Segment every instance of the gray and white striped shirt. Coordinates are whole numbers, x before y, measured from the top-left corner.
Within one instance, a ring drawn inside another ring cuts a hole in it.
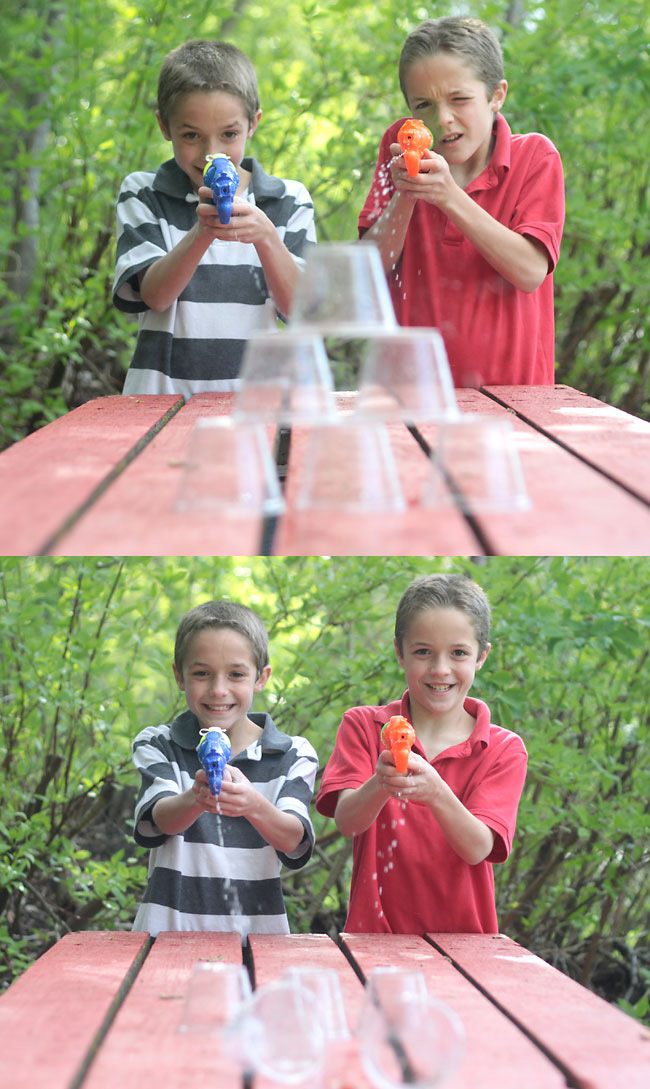
[[[149,876],[145,893],[132,929],[153,934],[169,930],[238,931],[244,940],[247,933],[289,933],[280,877],[282,865],[295,870],[307,864],[313,852],[314,833],[309,811],[318,765],[317,753],[306,739],[281,733],[267,713],[248,715],[263,730],[258,740],[230,760],[269,801],[282,811],[297,815],[304,827],[304,838],[296,850],[287,856],[271,847],[245,817],[228,818],[204,812],[183,834],[166,836],[152,822],[152,808],[159,799],[189,790],[200,765],[196,750],[200,735],[198,721],[192,712],[186,711],[169,724],[146,728],[137,735],[133,747],[133,759],[142,781],[136,806],[134,835],[137,843],[150,849]]]
[[[277,326],[277,317],[257,251],[253,245],[215,239],[206,251],[187,287],[169,308],[161,313],[149,309],[140,296],[138,273],[171,251],[195,224],[198,199],[182,169],[171,159],[154,172],[134,172],[124,179],[117,202],[117,253],[112,302],[122,311],[138,315],[139,329],[136,347],[123,390],[124,394],[181,394],[188,399],[194,392],[235,390],[245,343],[252,333]],[[241,165],[252,173],[249,187],[239,198],[258,205],[269,218],[295,261],[302,266],[305,247],[316,242],[313,201],[302,183],[268,176],[255,159],[245,158]]]

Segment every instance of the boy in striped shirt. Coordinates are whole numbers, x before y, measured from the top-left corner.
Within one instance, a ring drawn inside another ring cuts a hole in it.
[[[254,134],[262,115],[254,66],[243,53],[228,43],[198,40],[185,43],[165,57],[159,77],[157,120],[164,138],[171,142],[174,156],[155,172],[138,171],[125,177],[117,204],[117,252],[113,300],[118,309],[138,315],[139,330],[136,348],[122,391],[128,394],[181,394],[188,399],[194,392],[234,390],[246,340],[256,331],[277,325],[277,314],[288,317],[305,247],[316,241],[313,204],[306,188],[300,182],[268,176],[255,158],[245,157],[247,140]],[[202,183],[206,157],[221,153],[229,156],[240,175],[229,224],[221,224],[211,191]]]
[[[255,694],[263,689],[269,679],[268,638],[264,624],[254,611],[233,602],[215,601],[194,608],[181,620],[176,639],[174,673],[178,686],[186,694],[187,710],[170,723],[141,730],[134,742],[134,761],[142,780],[135,815],[135,840],[151,850],[148,883],[133,929],[153,933],[171,930],[239,931],[244,941],[248,933],[289,933],[280,877],[282,865],[298,870],[309,861],[314,847],[314,834],[309,811],[318,765],[317,753],[305,738],[280,733],[268,714],[250,712]],[[215,725],[227,732],[232,751],[218,796],[213,797],[196,751],[203,730]]]

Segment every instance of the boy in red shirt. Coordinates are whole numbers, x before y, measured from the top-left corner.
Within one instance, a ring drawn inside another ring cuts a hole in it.
[[[355,707],[344,713],[333,753],[325,770],[316,803],[318,811],[333,818],[342,834],[354,837],[352,878],[346,932],[424,933],[431,932],[498,932],[492,863],[505,861],[511,849],[518,805],[526,773],[527,752],[519,735],[491,723],[488,705],[468,695],[477,669],[481,669],[489,652],[490,607],[482,589],[470,579],[454,575],[433,575],[416,579],[403,594],[396,613],[395,649],[409,686],[401,699],[383,707]],[[416,734],[406,774],[398,774],[392,754],[383,747],[380,736],[382,727],[392,715],[402,715],[412,723]]]
[[[400,58],[400,84],[412,117],[422,121],[434,134],[433,150],[424,150],[418,174],[410,178],[396,137],[404,119],[393,123],[383,136],[372,186],[359,218],[359,234],[380,247],[399,324],[437,327],[443,336],[456,386],[499,384],[554,384],[554,318],[552,273],[558,259],[564,219],[564,184],[560,156],[551,141],[539,133],[513,135],[501,111],[507,91],[500,45],[489,29],[476,18],[446,17],[421,23],[406,39]]]

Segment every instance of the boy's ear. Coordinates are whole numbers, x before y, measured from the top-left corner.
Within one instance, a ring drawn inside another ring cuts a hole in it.
[[[159,110],[156,111],[156,116],[160,130],[162,134],[167,141],[171,141],[171,136],[168,129],[163,121]]]
[[[260,108],[256,113],[250,125],[248,133],[248,138],[252,137],[258,125],[262,115],[262,111]]]
[[[271,675],[271,666],[269,665],[263,669],[255,683],[254,690],[256,692],[260,692],[265,686]]]
[[[491,649],[491,645],[492,644],[488,643],[483,653],[479,658],[477,662],[476,669],[479,670],[482,666],[487,658],[488,655]]]
[[[401,667],[404,668],[404,664],[403,657],[400,651],[397,639],[395,637],[394,642],[394,647],[397,659]]]
[[[181,691],[185,691],[185,687],[183,681],[182,675],[174,662],[172,665],[173,670],[175,679],[178,687]]]
[[[506,79],[499,81],[492,97],[490,104],[494,112],[499,112],[505,102],[508,86]]]

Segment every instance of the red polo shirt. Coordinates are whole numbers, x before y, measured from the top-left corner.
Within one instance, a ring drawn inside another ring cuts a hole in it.
[[[440,209],[421,200],[416,202],[399,262],[388,278],[398,323],[404,326],[431,326],[439,329],[445,342],[455,385],[473,387],[488,384],[554,384],[554,316],[552,272],[558,259],[564,219],[564,183],[560,155],[549,139],[539,133],[513,135],[503,115],[497,114],[494,128],[496,139],[492,157],[484,170],[465,191],[494,218],[516,232],[540,241],[547,252],[549,273],[535,293],[519,291],[493,269]],[[390,126],[382,139],[373,183],[359,218],[359,231],[362,235],[382,213],[395,191],[388,165],[402,119]]]
[[[464,707],[477,721],[469,740],[441,752],[431,763],[468,810],[495,832],[495,844],[489,858],[475,866],[469,865],[452,849],[429,808],[390,798],[369,830],[354,838],[352,878],[346,932],[423,934],[429,932],[497,933],[492,863],[505,861],[511,849],[519,800],[525,778],[527,755],[522,739],[515,733],[491,724],[488,705],[468,696]],[[380,727],[394,714],[410,718],[407,690],[402,699],[383,707],[355,707],[346,712],[339,728],[334,750],[325,770],[315,805],[320,813],[333,816],[341,789],[361,787],[373,774],[381,750]],[[412,751],[427,759],[417,741]]]

